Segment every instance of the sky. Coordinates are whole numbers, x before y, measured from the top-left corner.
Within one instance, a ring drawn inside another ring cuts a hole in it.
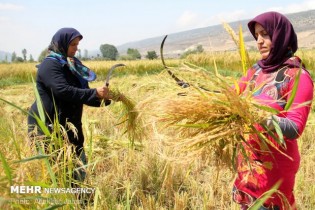
[[[285,14],[315,9],[315,0],[207,0],[96,0],[0,0],[0,50],[10,53],[15,52],[17,55],[22,57],[22,50],[26,48],[28,57],[31,53],[33,57],[36,61],[42,50],[47,48],[55,32],[61,28],[66,27],[72,27],[77,29],[84,37],[79,46],[80,50],[97,50],[103,44],[111,44],[117,46],[125,43],[164,35],[192,29],[199,28],[235,21],[246,19],[250,19],[263,12],[270,11],[277,11]]]

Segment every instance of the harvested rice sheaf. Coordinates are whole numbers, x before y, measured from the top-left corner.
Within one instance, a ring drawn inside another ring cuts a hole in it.
[[[171,147],[176,160],[190,160],[194,158],[206,155],[218,165],[224,164],[229,167],[233,165],[235,157],[236,149],[242,146],[241,142],[244,142],[247,135],[259,132],[253,126],[258,122],[262,122],[269,115],[273,114],[274,110],[270,110],[260,105],[252,98],[250,94],[239,95],[235,89],[221,79],[217,78],[217,80],[209,80],[216,91],[206,91],[192,87],[186,92],[186,96],[179,96],[170,93],[169,96],[162,99],[156,99],[151,106],[155,108],[155,114],[162,128],[161,131],[166,131],[168,136],[164,141],[166,145]]]
[[[119,122],[118,124],[123,127],[124,131],[128,136],[131,146],[133,147],[135,143],[135,141],[140,142],[145,134],[143,128],[143,124],[141,119],[140,118],[139,113],[136,108],[136,103],[133,101],[128,97],[123,94],[118,90],[111,90],[111,92],[113,100],[117,102],[121,102],[122,105],[121,114],[119,118]]]

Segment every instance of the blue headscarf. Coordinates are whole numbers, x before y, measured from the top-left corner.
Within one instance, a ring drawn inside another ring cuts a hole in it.
[[[50,54],[46,57],[49,59],[53,59],[58,60],[61,65],[68,65],[69,69],[81,80],[82,79],[89,81],[93,81],[97,78],[96,77],[95,73],[85,66],[76,58],[71,59],[75,62],[71,62],[71,61],[67,56],[67,52],[70,44],[75,38],[79,37],[81,41],[83,37],[80,33],[80,32],[73,28],[60,28],[55,34],[52,38],[51,42],[48,48],[50,52]]]
[[[54,52],[62,55],[67,58],[67,54],[68,48],[70,44],[75,38],[80,37],[80,40],[84,38],[83,37],[80,33],[80,32],[73,28],[61,28],[56,32],[52,38],[51,42],[48,48],[49,51],[54,51]]]

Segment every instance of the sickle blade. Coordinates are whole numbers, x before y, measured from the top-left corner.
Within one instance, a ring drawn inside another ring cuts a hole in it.
[[[106,81],[105,82],[105,86],[108,87],[109,85],[109,83],[110,77],[114,69],[121,66],[127,66],[124,64],[116,64],[112,66],[107,74]]]
[[[190,86],[189,83],[184,82],[186,81],[181,80],[172,72],[170,70],[166,65],[164,60],[163,51],[164,44],[166,39],[168,35],[166,35],[163,40],[160,47],[160,54],[162,62],[162,63],[164,67],[172,78],[176,81],[177,84],[183,88],[186,88]]]
[[[160,54],[162,62],[162,63],[164,67],[167,71],[170,76],[175,80],[177,84],[183,88],[191,87],[190,86],[190,84],[184,81],[179,79],[166,65],[164,60],[163,51],[164,44],[166,39],[168,35],[166,35],[163,39],[163,40],[160,47]],[[209,92],[220,93],[221,93],[221,91],[213,90],[209,90],[203,87],[199,87],[199,88]],[[182,96],[186,95],[186,93],[179,93],[178,95]]]
[[[160,54],[163,66],[165,67],[163,68],[168,68],[165,63],[163,53],[163,49],[165,41],[168,35],[166,35],[163,40],[160,47]]]

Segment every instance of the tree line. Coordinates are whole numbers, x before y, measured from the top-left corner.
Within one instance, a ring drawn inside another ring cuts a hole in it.
[[[14,51],[11,55],[10,61],[13,63],[18,63],[25,62],[29,61],[27,62],[34,62],[34,58],[33,58],[32,54],[30,54],[28,60],[27,57],[27,50],[25,49],[24,48],[21,52],[23,57],[17,56],[16,52]],[[5,58],[2,62],[7,63],[9,62],[9,59],[7,54],[6,53]]]
[[[99,49],[101,54],[97,54],[96,56],[89,56],[88,54],[88,50],[85,49],[82,55],[82,52],[79,48],[76,55],[79,59],[86,60],[137,60],[142,58],[142,57],[138,49],[132,48],[128,48],[127,50],[127,54],[125,55],[119,55],[117,48],[113,45],[109,44],[102,44]],[[153,51],[147,51],[147,55],[144,57],[151,60],[158,58],[157,52]],[[47,55],[48,54],[48,50],[46,49],[41,52],[41,53],[38,59],[38,61],[42,61]]]
[[[88,50],[84,49],[83,52],[79,48],[76,55],[79,59],[86,60],[137,60],[142,58],[142,57],[138,49],[134,48],[128,48],[127,50],[127,54],[125,55],[119,55],[117,48],[113,45],[109,44],[102,44],[99,49],[101,54],[97,54],[96,56],[89,56],[88,54]],[[34,60],[31,54],[30,55],[28,61],[27,58],[27,50],[23,48],[22,53],[23,57],[19,57],[14,51],[11,55],[11,62],[25,62],[29,61],[30,62],[34,62]],[[202,45],[198,45],[195,49],[191,49],[184,52],[183,53],[180,57],[183,58],[187,57],[190,54],[200,53],[204,51]],[[157,52],[153,50],[151,51],[147,51],[145,58],[150,60],[157,59],[158,57]],[[48,54],[49,53],[47,48],[41,52],[41,53],[38,58],[38,61],[41,62]],[[8,62],[7,58],[4,62]]]

